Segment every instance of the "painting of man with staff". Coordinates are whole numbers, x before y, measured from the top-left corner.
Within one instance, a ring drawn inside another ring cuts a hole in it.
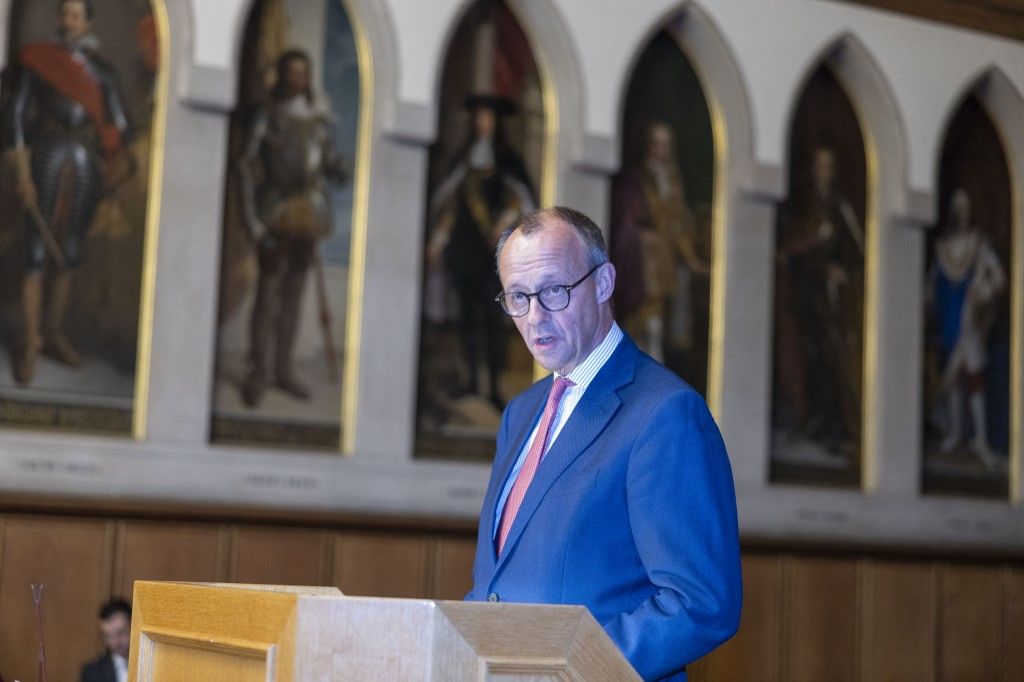
[[[292,371],[292,357],[307,274],[312,265],[319,276],[320,311],[327,310],[323,296],[322,267],[318,265],[317,242],[331,231],[331,216],[325,191],[328,180],[339,184],[347,179],[346,163],[334,150],[329,130],[330,114],[314,105],[310,84],[310,59],[302,50],[294,49],[284,52],[277,61],[277,81],[271,93],[271,100],[255,119],[240,167],[244,217],[259,253],[259,273],[256,298],[250,325],[250,370],[242,389],[244,403],[252,407],[259,404],[270,380],[275,387],[302,401],[310,398],[309,390]],[[336,370],[329,324],[325,324],[328,365]],[[272,373],[268,353],[271,341],[275,341]],[[255,178],[257,172],[263,177],[258,187]]]
[[[292,4],[279,0],[258,0],[250,11],[241,52],[237,108],[233,111],[228,148],[221,264],[220,311],[210,440],[214,442],[338,450],[346,424],[343,409],[350,272],[353,244],[356,239],[354,177],[358,154],[361,84],[357,46],[345,8],[336,0]]]

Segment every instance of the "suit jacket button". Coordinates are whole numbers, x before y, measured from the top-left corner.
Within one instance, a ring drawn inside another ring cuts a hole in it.
[[[487,600],[490,602],[496,602],[500,601],[499,597],[497,593],[492,592],[488,595]]]

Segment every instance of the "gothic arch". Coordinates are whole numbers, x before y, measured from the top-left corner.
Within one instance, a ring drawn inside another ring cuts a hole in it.
[[[724,330],[741,328],[752,319],[740,320],[733,313],[742,307],[732,302],[743,299],[750,284],[757,276],[744,279],[735,273],[756,273],[758,264],[749,262],[747,256],[762,249],[763,234],[747,228],[745,196],[762,193],[776,194],[780,184],[754,158],[754,131],[749,96],[741,71],[724,37],[712,19],[697,2],[678,3],[650,23],[642,39],[638,40],[619,84],[618,119],[614,141],[616,156],[621,148],[627,94],[638,64],[651,41],[657,33],[671,26],[674,40],[698,76],[711,120],[714,143],[714,179],[712,223],[712,272],[708,340],[707,401],[723,424],[731,423],[745,409],[734,392],[730,403],[725,396],[737,380],[724,360],[737,352]]]
[[[184,0],[181,4],[173,2],[170,8],[172,33],[185,33],[182,37],[176,36],[170,62],[182,70],[179,90],[186,101],[199,108],[229,111],[235,106],[241,67],[241,56],[247,23],[256,0],[240,0],[230,32],[224,38],[230,46],[230,62],[225,70],[198,63],[192,49],[197,12],[196,0]],[[370,0],[337,0],[343,7],[353,25],[357,38],[357,48],[361,65],[361,80],[373,85],[360,96],[371,96],[374,103],[374,122],[392,123],[396,115],[397,103],[397,49],[393,28],[384,6]]]
[[[712,19],[697,2],[687,1],[663,13],[652,22],[632,53],[618,89],[619,94],[617,135],[621,134],[626,92],[640,57],[654,35],[671,24],[675,24],[675,34],[686,57],[700,78],[716,130],[715,135],[724,135],[726,158],[718,160],[728,168],[730,186],[736,185],[745,190],[757,191],[757,166],[754,156],[754,132],[749,98],[742,74],[728,45]],[[616,149],[621,148],[620,140],[615,139]]]
[[[799,97],[811,76],[820,65],[827,64],[842,85],[857,114],[864,138],[869,167],[874,169],[874,176],[868,179],[876,192],[881,215],[907,216],[911,211],[909,197],[907,141],[902,113],[888,80],[874,57],[857,37],[850,33],[844,33],[826,42],[809,64],[789,99],[789,113],[786,118],[790,132]],[[792,162],[786,149],[787,169]]]
[[[988,65],[968,80],[951,102],[943,118],[944,122],[935,149],[936,198],[941,191],[938,178],[941,172],[942,152],[951,123],[967,99],[974,96],[990,119],[1003,150],[1010,183],[1010,253],[1005,254],[1007,274],[1009,278],[1010,308],[1009,355],[1010,359],[1009,394],[1009,498],[1018,502],[1024,495],[1024,476],[1021,471],[1021,463],[1024,456],[1024,433],[1018,419],[1012,417],[1020,414],[1021,398],[1024,393],[1024,375],[1021,368],[1021,358],[1024,354],[1024,296],[1020,295],[1024,280],[1024,209],[1021,204],[1024,193],[1024,132],[1019,123],[1024,115],[1024,98],[1009,77],[998,66]]]
[[[910,191],[908,176],[908,146],[904,118],[888,79],[873,55],[855,35],[845,32],[825,42],[791,93],[788,137],[792,140],[794,117],[806,85],[819,66],[826,65],[842,87],[856,115],[863,139],[866,165],[864,328],[863,332],[861,488],[868,492],[891,486],[905,466],[906,455],[892,453],[915,452],[915,446],[900,435],[909,431],[889,406],[911,403],[917,397],[905,388],[914,385],[914,375],[908,368],[917,366],[913,351],[908,351],[907,320],[918,313],[912,290],[905,285],[908,278],[917,281],[912,268],[906,267],[906,254],[916,252],[922,234],[905,226],[929,221],[934,207]],[[786,179],[792,176],[791,144],[786,146]]]
[[[1024,196],[1024,132],[1019,123],[1024,117],[1024,98],[1013,83],[999,67],[991,64],[969,79],[947,108],[935,147],[935,165],[939,163],[942,144],[950,122],[966,98],[974,94],[982,104],[995,125],[1000,136],[1010,169],[1011,181],[1017,202]]]
[[[558,164],[558,169],[551,169],[560,179],[568,162],[578,160],[583,153],[584,137],[582,125],[563,126],[564,121],[583,121],[584,109],[583,74],[572,46],[574,41],[561,13],[550,0],[506,0],[506,4],[512,12],[526,36],[540,72],[546,101],[556,103],[551,111],[545,112],[557,132],[556,147],[553,151]],[[436,68],[433,81],[430,118],[431,140],[435,137],[439,118],[439,95],[444,73],[445,59],[454,36],[469,9],[476,0],[463,0],[451,19],[446,34],[436,47],[441,51],[435,60]]]

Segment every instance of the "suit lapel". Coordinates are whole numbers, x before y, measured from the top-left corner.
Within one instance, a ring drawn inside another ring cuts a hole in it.
[[[566,470],[605,428],[619,408],[621,401],[617,394],[618,389],[633,380],[637,348],[628,337],[624,337],[619,346],[592,382],[553,444],[541,462],[514,521],[505,545],[505,550],[498,559],[497,568],[501,566],[514,549],[519,538],[550,488]]]
[[[105,658],[105,664],[104,668],[106,680],[110,682],[116,682],[117,679],[115,667],[112,654],[108,652]]]

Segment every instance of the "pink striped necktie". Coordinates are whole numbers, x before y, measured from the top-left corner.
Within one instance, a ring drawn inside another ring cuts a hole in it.
[[[565,391],[575,383],[563,377],[558,377],[554,381],[535,437],[528,451],[524,462],[509,494],[502,515],[498,534],[497,553],[501,554],[512,525],[547,447],[558,406]]]

